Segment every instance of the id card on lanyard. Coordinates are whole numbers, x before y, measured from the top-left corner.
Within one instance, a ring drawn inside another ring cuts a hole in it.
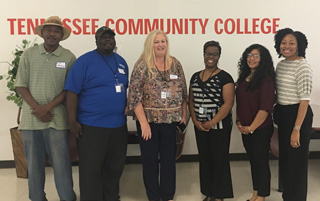
[[[123,83],[119,83],[117,75],[117,70],[118,69],[119,73],[124,74],[125,74],[125,71],[122,69],[118,68],[117,67],[119,67],[118,66],[114,53],[113,54],[114,61],[116,65],[116,70],[114,72],[113,70],[109,63],[106,60],[103,56],[103,55],[98,52],[104,61],[107,65],[114,75],[116,81],[115,88],[116,93],[123,93],[125,92]]]

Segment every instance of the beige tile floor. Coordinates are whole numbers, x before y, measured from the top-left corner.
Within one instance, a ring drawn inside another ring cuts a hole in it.
[[[198,163],[194,162],[190,162],[188,163],[177,163],[177,184],[175,200],[178,201],[202,201],[203,197],[199,191],[198,167]],[[125,168],[121,181],[121,201],[145,201],[146,199],[144,187],[142,179],[142,172],[140,164],[127,164]],[[15,169],[0,169],[0,201],[25,201],[29,200],[28,197],[27,180],[16,178]],[[250,197],[251,193],[251,184],[249,164],[248,161],[232,161],[231,163],[234,194],[235,198],[227,200],[234,201],[244,201]],[[308,201],[320,201],[320,160],[309,160],[309,174]],[[271,195],[265,200],[270,201],[281,201],[281,195],[277,190],[277,180],[278,176],[277,167],[278,162],[274,160],[270,161],[272,174]],[[47,178],[45,190],[49,201],[59,201],[59,199],[55,189],[52,170],[51,168],[47,168],[46,171]],[[78,167],[73,167],[73,174],[76,194],[79,195],[78,176]]]

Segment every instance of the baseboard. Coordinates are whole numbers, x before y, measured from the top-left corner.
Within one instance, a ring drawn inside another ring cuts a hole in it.
[[[230,160],[233,161],[243,161],[248,160],[247,154],[245,153],[231,153],[229,156]],[[178,163],[181,162],[198,162],[198,155],[182,155],[177,161]],[[126,159],[126,164],[141,164],[141,157],[139,156],[127,156]],[[0,161],[0,169],[9,168],[15,168],[15,164],[13,160],[9,160],[11,161]],[[320,159],[320,151],[311,151],[309,154],[309,159]],[[277,157],[274,156],[270,153],[269,159],[272,160],[277,160]],[[79,163],[75,162],[71,164],[74,166],[77,166],[78,164]],[[47,166],[50,166],[48,163]]]

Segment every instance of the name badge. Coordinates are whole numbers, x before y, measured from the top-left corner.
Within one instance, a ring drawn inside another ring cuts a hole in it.
[[[161,99],[165,99],[170,97],[170,90],[166,91],[162,91],[161,94]]]
[[[200,106],[199,109],[199,113],[202,114],[206,115],[207,113],[207,108],[203,107]]]
[[[178,79],[178,75],[170,74],[170,79]]]
[[[124,87],[122,83],[118,83],[120,84],[115,84],[115,87],[116,93],[121,93],[125,92]]]
[[[125,74],[125,73],[124,69],[118,68],[119,73],[124,74]]]
[[[162,91],[161,94],[161,99],[166,99],[167,95],[167,92]]]
[[[56,68],[62,68],[62,69],[66,68],[66,62],[56,62]]]

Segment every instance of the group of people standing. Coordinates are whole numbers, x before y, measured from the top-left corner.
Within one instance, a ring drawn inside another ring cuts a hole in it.
[[[280,161],[280,168],[284,190],[283,201],[305,201],[307,193],[307,168],[308,150],[312,121],[312,112],[309,105],[312,82],[312,71],[305,59],[305,50],[308,44],[305,35],[287,28],[278,31],[275,36],[275,47],[278,54],[286,59],[280,61],[275,71],[270,53],[264,46],[257,44],[249,46],[243,53],[238,65],[239,77],[235,83],[230,74],[218,67],[222,49],[218,41],[208,41],[203,46],[204,69],[193,74],[190,80],[189,97],[185,77],[181,62],[169,54],[169,39],[163,31],[154,30],[149,33],[145,41],[143,52],[133,68],[129,83],[129,70],[126,61],[114,51],[116,46],[115,33],[108,27],[100,27],[95,35],[97,49],[86,53],[77,59],[70,51],[60,46],[59,42],[69,37],[70,32],[56,15],[35,28],[36,33],[44,39],[44,44],[27,49],[21,57],[15,87],[24,100],[20,127],[24,143],[29,175],[29,196],[32,201],[47,201],[44,190],[45,176],[44,170],[46,153],[53,167],[57,191],[61,200],[70,201],[77,199],[73,189],[72,174],[68,151],[69,134],[77,136],[79,159],[80,201],[120,201],[119,182],[125,162],[127,143],[127,131],[126,116],[133,116],[136,122],[140,145],[143,169],[143,177],[147,196],[149,201],[172,201],[175,195],[176,177],[175,159],[176,155],[176,131],[178,124],[186,124],[188,105],[194,127],[199,155],[200,189],[205,201],[219,201],[233,197],[233,193],[229,157],[230,136],[233,123],[231,111],[235,96],[237,105],[236,124],[242,135],[243,143],[250,160],[253,188],[253,194],[249,201],[261,201],[270,195],[270,172],[268,158],[270,141],[273,131],[273,116],[277,115],[279,131]]]

